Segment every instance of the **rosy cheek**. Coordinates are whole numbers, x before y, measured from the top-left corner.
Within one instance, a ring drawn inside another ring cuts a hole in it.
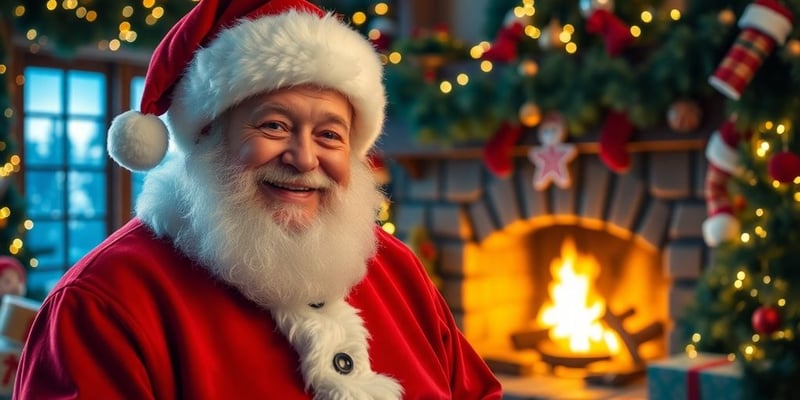
[[[237,160],[243,165],[253,167],[262,165],[271,160],[274,156],[274,151],[270,151],[270,146],[265,145],[264,141],[256,139],[247,141],[241,144],[237,150],[236,153]]]

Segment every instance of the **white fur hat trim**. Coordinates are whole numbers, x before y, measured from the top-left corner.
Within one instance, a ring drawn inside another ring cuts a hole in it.
[[[204,48],[199,49],[175,89],[170,107],[167,112],[167,120],[178,148],[187,151],[193,146],[202,128],[231,107],[254,95],[297,85],[310,84],[335,90],[346,96],[354,108],[355,117],[351,131],[351,150],[361,158],[366,155],[382,131],[386,98],[382,82],[383,66],[371,43],[359,33],[340,22],[334,15],[328,14],[321,18],[317,15],[292,10],[285,13],[242,20],[236,25],[224,30]]]

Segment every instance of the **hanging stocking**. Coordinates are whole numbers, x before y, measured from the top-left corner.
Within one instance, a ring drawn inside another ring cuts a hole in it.
[[[499,177],[505,177],[509,176],[512,170],[511,151],[514,146],[522,134],[522,128],[520,125],[504,122],[494,135],[489,139],[483,149],[483,156],[485,164],[492,173]]]
[[[503,62],[510,62],[517,59],[518,49],[518,45],[524,35],[525,26],[531,23],[532,18],[528,16],[518,17],[514,14],[514,9],[507,13],[503,24],[490,48],[483,54],[482,58],[490,61]]]
[[[765,59],[773,50],[776,44],[783,44],[787,36],[792,30],[793,19],[791,11],[774,0],[759,0],[748,5],[740,19],[738,25],[742,30],[733,45],[717,68],[713,75],[709,79],[709,84],[728,97],[734,100],[738,100],[741,94]]]
[[[626,145],[633,134],[634,129],[625,112],[611,111],[607,115],[601,131],[599,139],[600,151],[599,156],[609,169],[617,173],[622,173],[627,172],[630,167],[630,156],[626,148]]]
[[[594,34],[601,35],[604,41],[607,54],[613,57],[620,54],[634,39],[630,32],[630,28],[609,10],[601,8],[598,8],[589,15],[586,22],[586,32]]]
[[[713,133],[707,145],[705,154],[708,161],[708,166],[705,181],[705,196],[707,212],[707,217],[702,226],[703,236],[706,244],[711,247],[715,247],[722,243],[735,238],[740,232],[740,223],[734,215],[734,210],[728,190],[728,182],[730,177],[741,173],[742,167],[739,153],[737,148],[742,136],[735,128],[733,121],[726,121],[717,132]]]

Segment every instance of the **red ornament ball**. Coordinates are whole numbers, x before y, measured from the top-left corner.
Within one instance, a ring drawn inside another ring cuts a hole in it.
[[[768,166],[768,170],[770,177],[782,183],[789,183],[794,181],[794,179],[800,176],[800,156],[788,151],[783,151],[774,155],[770,160]]]
[[[752,323],[754,331],[760,334],[770,334],[778,330],[781,324],[781,316],[779,311],[775,307],[769,306],[761,306],[755,310],[752,316]]]

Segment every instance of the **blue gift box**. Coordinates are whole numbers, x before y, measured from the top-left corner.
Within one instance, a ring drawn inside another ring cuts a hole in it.
[[[726,355],[716,354],[700,353],[691,358],[686,354],[675,355],[662,360],[651,361],[647,368],[647,378],[648,400],[704,400],[717,399],[738,400],[742,399],[742,376],[740,364],[729,360]]]

